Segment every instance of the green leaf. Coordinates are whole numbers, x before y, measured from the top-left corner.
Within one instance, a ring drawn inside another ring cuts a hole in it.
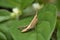
[[[12,13],[6,10],[0,10],[0,22],[6,21],[6,20],[10,19],[10,13]]]
[[[43,40],[50,40],[51,30],[50,23],[47,21],[43,21],[38,24],[37,25],[37,35],[38,39]]]
[[[5,35],[1,32],[0,33],[0,40],[7,40]]]
[[[22,27],[28,25],[29,23],[32,20],[33,17],[29,17],[19,21],[15,20],[8,21],[8,22],[3,24],[3,25],[7,25],[7,27],[9,27],[9,29],[14,38],[14,40],[36,40],[36,33],[35,30],[32,31],[31,32],[27,32],[27,33],[21,33],[20,30],[18,29],[18,27],[22,26]],[[27,20],[29,21],[27,22]],[[26,22],[24,23],[24,22]],[[29,35],[30,35],[30,36]],[[22,36],[22,37],[21,36]],[[29,37],[28,36],[29,36]],[[28,38],[27,37],[28,37]],[[30,39],[31,38],[31,39]]]
[[[57,40],[60,40],[60,19],[58,19],[57,24]]]
[[[42,10],[40,10],[40,12],[39,11],[38,17],[40,22],[38,23],[37,28],[39,34],[40,33],[40,36],[38,35],[39,36],[38,39],[41,39],[41,40],[50,40],[50,38],[55,28],[55,25],[56,25],[56,18],[58,17],[56,16],[56,11],[58,11],[56,10],[56,6],[53,5],[52,4],[48,4],[48,5],[46,4]],[[43,24],[41,25],[42,22],[43,22]],[[41,38],[41,35],[43,38]],[[44,20],[45,22],[43,22]],[[45,23],[45,24],[44,23]],[[44,39],[43,39],[44,38]]]
[[[0,0],[0,6],[8,8],[12,8],[19,7],[21,9],[22,9],[30,5],[30,3],[31,5],[34,0]]]
[[[9,2],[11,1],[8,0],[0,0],[0,5],[1,7],[12,8],[18,5],[15,4],[15,5]]]
[[[9,18],[9,16],[4,17],[6,16],[0,16],[0,22],[7,21]]]
[[[21,0],[21,7],[22,9],[28,7],[26,6],[30,6],[33,2],[35,0]]]
[[[11,12],[8,11],[3,9],[0,9],[0,16],[9,16]]]
[[[56,5],[58,9],[59,12],[60,10],[60,0],[57,0]]]
[[[9,28],[5,25],[0,24],[0,40],[13,40],[13,35],[12,37],[10,30],[9,32]]]
[[[38,24],[37,24],[35,29],[25,33],[21,33],[21,31],[17,28],[19,27],[23,27],[29,24],[33,18],[33,16],[27,17],[23,19],[18,20],[20,21],[16,20],[11,20],[7,22],[2,24],[3,25],[7,26],[9,29],[9,30],[13,36],[14,38],[14,40],[50,40],[50,38],[55,28],[56,20],[56,7],[52,4],[46,4],[43,9],[40,10],[38,14],[38,20],[39,18]],[[1,26],[0,25],[0,27],[1,27]]]

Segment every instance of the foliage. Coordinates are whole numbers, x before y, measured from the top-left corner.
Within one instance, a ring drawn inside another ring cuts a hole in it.
[[[22,15],[20,17],[19,20],[14,19],[11,17],[11,14],[12,12],[9,11],[4,9],[0,9],[0,40],[50,40],[51,37],[55,29],[55,26],[56,26],[57,14],[56,13],[57,10],[56,10],[56,6],[53,4],[47,2],[47,4],[44,4],[44,7],[40,10],[39,11],[37,15],[38,15],[38,22],[34,29],[25,33],[21,33],[21,30],[18,29],[18,27],[23,27],[27,25],[29,25],[30,22],[31,22],[32,19],[33,19],[35,13],[35,10],[32,8],[32,5],[35,0],[0,0],[0,5],[1,7],[5,7],[5,8],[11,8],[11,9],[16,8],[16,7],[19,8],[19,11],[22,11]],[[58,35],[58,40],[59,40],[59,30],[57,35]],[[57,23],[59,28],[59,24],[58,24],[58,21]],[[40,1],[40,0],[37,0]],[[42,1],[42,0],[41,0]]]

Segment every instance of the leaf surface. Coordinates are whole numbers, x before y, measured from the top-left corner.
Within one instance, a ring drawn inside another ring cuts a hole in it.
[[[56,7],[54,5],[50,4],[46,4],[43,9],[40,10],[38,14],[38,24],[37,24],[35,29],[25,33],[21,33],[21,30],[18,29],[18,27],[23,27],[29,24],[33,18],[33,16],[27,17],[18,21],[19,20],[14,20],[6,21],[8,22],[1,24],[3,25],[7,25],[7,26],[9,29],[14,38],[14,40],[50,40],[50,38],[55,28],[56,20]],[[1,27],[1,26],[0,25],[0,27]]]
[[[18,8],[23,9],[28,6],[31,5],[34,0],[0,0],[0,6],[2,7],[11,8],[20,7]]]

